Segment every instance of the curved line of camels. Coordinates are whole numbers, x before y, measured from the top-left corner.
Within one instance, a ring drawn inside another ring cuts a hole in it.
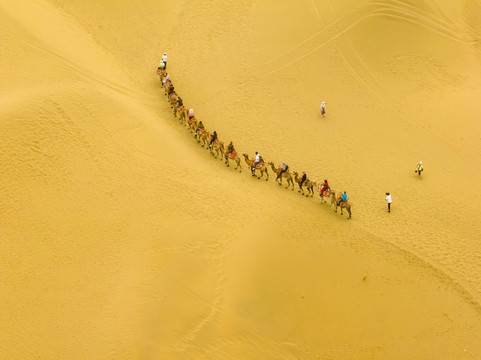
[[[192,113],[190,116],[187,109],[182,102],[179,106],[180,97],[176,92],[173,84],[166,70],[159,67],[156,72],[160,79],[162,85],[175,117],[179,116],[180,123],[187,127],[193,134],[198,143],[210,150],[211,155],[224,161],[228,168],[231,161],[236,165],[235,170],[242,171],[241,160],[236,151],[229,152],[227,146],[217,138],[211,144],[212,134],[208,131],[204,129],[196,131],[198,127],[199,122]],[[279,175],[282,171],[282,167],[276,168],[273,162],[266,163],[263,159],[254,167],[254,159],[249,158],[248,154],[244,153],[243,156],[246,163],[251,171],[252,175],[260,179],[266,176],[266,182],[269,179],[268,166],[270,166],[273,172],[277,175],[276,182],[281,186],[283,177],[287,182],[286,189],[290,188],[294,191],[294,181],[299,187],[298,192],[307,197],[313,197],[315,189],[321,194],[321,190],[322,184],[318,183],[307,178],[302,183],[302,178],[295,170],[291,173],[289,170]],[[329,187],[321,197],[321,204],[326,203],[324,197],[330,197],[330,206],[334,206],[334,210],[337,214],[337,208],[340,207],[342,216],[344,208],[348,213],[348,219],[351,219],[351,203],[347,201],[345,202],[340,201],[341,196]],[[257,170],[260,176],[255,175]],[[307,194],[303,191],[305,187]]]

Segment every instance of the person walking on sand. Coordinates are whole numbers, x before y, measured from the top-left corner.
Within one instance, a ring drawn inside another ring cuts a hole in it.
[[[423,171],[423,165],[421,160],[417,165],[416,170],[415,168],[415,172],[419,173],[418,174],[418,176],[420,176],[422,171]]]
[[[386,192],[386,196],[385,200],[387,201],[388,205],[388,211],[390,214],[390,209],[392,201],[392,200],[391,196],[389,192]]]
[[[164,64],[164,69],[166,69],[167,65],[167,60],[168,58],[165,52],[164,53],[162,57],[162,61]]]
[[[320,107],[321,114],[321,118],[325,116],[325,103],[323,100]]]

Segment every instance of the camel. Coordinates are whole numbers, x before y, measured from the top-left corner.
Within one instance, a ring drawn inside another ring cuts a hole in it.
[[[192,117],[192,119],[188,120],[188,125],[190,129],[193,133],[195,133],[195,129],[197,128],[198,123],[196,119],[194,118],[196,117]]]
[[[225,148],[223,143],[218,139],[216,139],[210,148],[210,153],[216,158],[218,158],[219,154],[221,155],[220,161],[225,155]],[[214,152],[215,150],[216,154],[214,156]],[[210,142],[210,136],[209,138],[209,144]]]
[[[293,172],[295,181],[298,183],[299,188],[298,192],[299,192],[307,197],[310,195],[312,198],[314,194],[314,190],[315,182],[310,180],[306,178],[306,179],[302,185],[301,186],[301,179],[298,174],[297,172]],[[302,186],[303,186],[305,185],[308,192],[308,193],[306,196],[305,194]]]
[[[240,172],[241,172],[242,168],[241,169],[240,159],[235,151],[228,155],[227,153],[227,149],[224,149],[225,157],[224,155],[225,160],[225,164],[229,167],[229,160],[233,160],[237,165],[235,169],[235,171],[238,167]]]
[[[334,204],[335,206],[335,210],[334,210],[337,214],[337,208],[340,207],[341,209],[341,215],[343,215],[343,209],[346,209],[349,215],[348,219],[351,219],[351,212],[352,212],[351,208],[351,204],[348,202],[339,202],[341,195],[336,196],[336,192],[333,190],[331,190],[331,196],[330,194],[331,201],[331,205]]]
[[[168,79],[164,85],[164,91],[166,96],[168,96],[169,92],[171,87],[173,87],[173,83],[172,83],[169,78],[169,81]]]
[[[162,82],[164,78],[167,74],[167,71],[164,69],[162,69],[158,68],[157,71],[157,75],[158,73],[161,82]]]
[[[177,114],[179,114],[179,118],[181,123],[186,121],[188,112],[184,105],[178,106],[178,105],[177,98],[174,104],[174,117],[177,117]]]
[[[316,191],[318,191],[321,198],[321,204],[325,203],[326,202],[324,198],[325,197],[329,197],[331,193],[331,188],[328,186],[326,190],[325,189],[323,193],[321,193],[323,185],[322,183],[318,184],[316,182]],[[332,205],[332,202],[331,203]]]
[[[201,132],[200,136],[198,133],[193,134],[199,144],[202,140],[202,142],[201,146],[203,147],[208,145],[210,141],[210,136],[209,132],[205,130],[206,131],[199,131]]]
[[[180,109],[177,109],[177,113],[179,113],[179,117],[180,123],[185,125],[187,121],[187,115],[188,111],[187,110],[184,106],[181,106]]]
[[[170,93],[172,94],[169,94],[168,99],[170,102],[171,107],[173,108],[174,114],[175,116],[175,107],[177,103],[179,97],[175,91],[175,90]]]
[[[280,173],[283,167],[277,168],[276,169],[273,162],[269,162],[268,165],[270,165],[274,173],[276,173],[277,176],[276,181],[280,184],[278,185],[282,185],[282,179],[283,176],[285,179],[286,177],[287,185],[285,188],[288,189],[292,184],[292,189],[290,190],[294,190],[294,186],[293,179],[292,175],[287,171],[282,174],[282,177],[280,177],[279,176]],[[280,180],[280,181],[278,180],[279,178]]]
[[[266,180],[267,182],[269,177],[268,173],[268,170],[265,163],[261,157],[261,160],[256,166],[254,170],[252,170],[252,167],[254,163],[254,160],[249,159],[248,155],[244,153],[243,155],[245,159],[246,162],[251,170],[252,174],[252,176],[256,176],[255,174],[255,170],[259,170],[261,174],[258,178],[259,179],[263,177],[264,173],[266,174]]]

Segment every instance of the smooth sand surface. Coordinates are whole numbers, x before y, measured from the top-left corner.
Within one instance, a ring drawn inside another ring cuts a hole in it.
[[[0,359],[481,359],[481,226],[479,186],[481,182],[481,1],[370,1],[336,0],[140,1],[0,0],[0,112],[0,232]],[[267,161],[287,162],[291,168],[322,182],[326,177],[335,191],[347,191],[353,205],[353,218],[349,221],[316,197],[306,198],[277,186],[272,175],[268,183],[251,177],[245,163],[240,174],[212,157],[173,116],[154,71],[164,51],[169,55],[168,70],[185,104],[226,143],[233,140],[239,153],[259,151]],[[388,215],[384,192],[392,193],[393,211]],[[419,179],[413,168],[422,159],[425,171]],[[326,101],[327,116],[320,119],[319,104]]]

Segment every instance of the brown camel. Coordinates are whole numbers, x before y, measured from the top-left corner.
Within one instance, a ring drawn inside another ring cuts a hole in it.
[[[312,181],[307,178],[306,179],[301,185],[301,176],[300,178],[297,172],[293,172],[296,183],[298,183],[299,188],[298,192],[299,192],[307,197],[310,195],[312,198],[314,193],[314,188],[315,182]],[[303,186],[305,186],[308,192],[308,193],[306,196],[303,189]]]
[[[227,149],[224,149],[225,157],[224,155],[225,160],[225,164],[229,167],[229,160],[233,160],[236,164],[237,165],[235,169],[235,171],[238,167],[240,172],[241,172],[242,168],[241,169],[240,159],[238,156],[236,151],[234,151],[231,153],[227,153]]]
[[[159,76],[161,83],[167,74],[167,71],[164,69],[157,69],[157,73]]]
[[[266,164],[262,158],[261,157],[261,161],[257,164],[254,170],[252,170],[252,167],[254,163],[254,160],[249,159],[248,155],[244,153],[243,155],[245,159],[246,162],[251,170],[252,174],[252,176],[256,176],[255,174],[255,170],[259,170],[261,174],[258,178],[259,179],[263,177],[264,173],[266,174],[266,180],[267,182],[269,177],[268,173],[268,170]]]
[[[178,106],[178,97],[177,97],[174,102],[174,105],[173,103],[174,108],[173,112],[175,117],[177,117],[177,114],[179,114],[181,122],[187,118],[187,110],[184,105]]]
[[[197,139],[197,142],[202,142],[201,146],[203,147],[208,145],[210,141],[210,135],[208,131],[203,131],[201,130],[196,133],[194,137]],[[199,134],[200,132],[200,136]]]
[[[165,84],[164,85],[164,91],[166,96],[168,95],[170,90],[173,86],[173,83],[169,80],[171,79],[167,80]]]
[[[181,108],[182,109],[177,109],[177,111],[179,114],[179,119],[181,123],[182,124],[186,125],[188,111],[187,110],[183,105]]]
[[[212,155],[216,158],[218,158],[219,154],[221,155],[220,161],[224,156],[224,152],[225,150],[224,145],[218,138],[212,143],[212,147],[209,147],[211,155]],[[207,139],[210,146],[210,143],[212,135],[210,134],[208,134],[206,138],[208,138]],[[216,153],[214,156],[214,152]]]
[[[351,219],[352,210],[351,209],[351,205],[348,201],[344,202],[340,201],[341,199],[341,195],[336,196],[336,192],[333,190],[331,190],[331,196],[330,194],[331,201],[331,205],[334,204],[335,206],[335,210],[334,210],[337,214],[337,208],[340,207],[341,209],[341,215],[343,215],[343,209],[346,209],[349,215],[348,219]]]
[[[179,97],[175,91],[175,90],[170,93],[168,97],[171,106],[174,110],[174,116],[175,114],[175,107],[179,98]]]
[[[276,173],[277,176],[276,181],[280,184],[278,185],[282,185],[282,178],[285,177],[288,185],[284,188],[288,189],[292,184],[292,189],[290,190],[294,190],[294,186],[293,179],[292,175],[287,171],[282,174],[282,177],[279,176],[280,172],[282,171],[282,167],[276,168],[275,167],[273,162],[269,162],[268,165],[270,165],[274,173]],[[280,182],[279,180],[280,178]]]
[[[194,133],[196,128],[197,128],[198,123],[196,119],[194,118],[196,117],[192,117],[188,122],[188,125],[190,129],[192,132],[193,133]]]
[[[316,181],[316,191],[318,191],[321,198],[321,204],[325,203],[326,202],[324,198],[325,197],[330,197],[331,192],[331,188],[328,186],[326,190],[322,191],[323,185],[324,184],[320,183],[318,184]],[[332,202],[331,203],[332,205]]]

